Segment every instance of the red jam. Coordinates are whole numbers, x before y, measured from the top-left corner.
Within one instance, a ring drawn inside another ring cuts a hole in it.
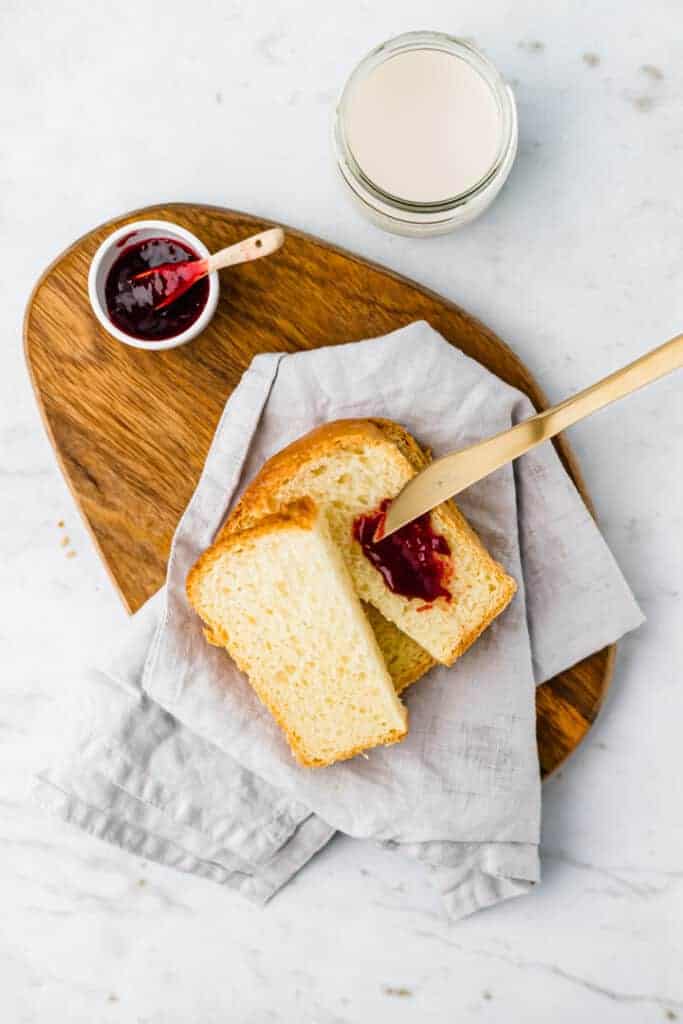
[[[386,584],[391,591],[407,598],[417,598],[429,604],[442,597],[449,601],[453,597],[445,585],[452,577],[453,571],[450,547],[445,538],[433,530],[430,513],[426,513],[379,541],[374,540],[376,530],[385,519],[390,500],[386,499],[375,512],[358,516],[353,522],[353,536],[360,544],[365,555],[382,575]]]
[[[108,314],[113,324],[128,335],[144,341],[160,341],[175,337],[187,329],[197,320],[207,303],[209,292],[209,281],[206,277],[198,281],[174,302],[163,309],[154,308],[164,296],[164,284],[156,274],[139,281],[132,280],[135,275],[161,265],[199,259],[198,254],[183,242],[166,238],[152,238],[126,246],[112,265],[105,283],[105,297]]]

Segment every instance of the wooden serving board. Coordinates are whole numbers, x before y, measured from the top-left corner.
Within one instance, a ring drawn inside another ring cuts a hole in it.
[[[547,405],[545,396],[525,366],[490,330],[455,305],[404,278],[298,231],[288,230],[284,250],[266,264],[249,264],[223,278],[218,311],[206,331],[192,343],[170,351],[148,352],[130,348],[107,336],[90,309],[87,291],[88,266],[99,244],[115,229],[134,220],[149,218],[173,221],[193,231],[213,251],[267,227],[267,223],[246,214],[195,204],[168,204],[135,211],[94,229],[57,258],[38,282],[27,306],[24,333],[26,358],[44,422],[67,481],[113,581],[131,613],[163,584],[171,539],[180,516],[193,492],[224,403],[256,353],[277,350],[294,351],[380,335],[418,319],[425,319],[449,341],[529,396],[539,410]],[[538,744],[543,775],[551,773],[580,742],[594,721],[609,684],[616,649],[610,646],[540,687],[537,692]],[[566,468],[589,507],[589,501],[576,461],[565,439],[554,442]]]

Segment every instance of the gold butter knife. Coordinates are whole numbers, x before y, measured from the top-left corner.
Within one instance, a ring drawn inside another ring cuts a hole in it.
[[[565,429],[611,403],[626,396],[683,365],[683,333],[571,398],[530,418],[507,430],[465,449],[445,455],[432,463],[409,482],[390,505],[380,537],[386,537],[404,525]]]

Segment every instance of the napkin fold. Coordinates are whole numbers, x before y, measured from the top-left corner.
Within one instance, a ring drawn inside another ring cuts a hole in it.
[[[550,443],[481,481],[457,498],[460,506],[492,554],[517,579],[519,590],[511,605],[452,668],[436,667],[404,695],[410,711],[410,735],[400,744],[315,772],[296,765],[278,728],[226,654],[204,643],[200,622],[186,601],[184,586],[188,569],[211,542],[242,489],[270,455],[319,424],[337,418],[379,416],[397,420],[438,456],[501,431],[534,413],[528,399],[453,347],[422,321],[381,338],[301,353],[257,356],[226,405],[196,491],[178,526],[171,550],[166,586],[134,617],[116,653],[86,681],[89,706],[79,736],[62,758],[35,779],[33,798],[87,831],[162,863],[213,879],[259,902],[267,900],[338,830],[389,845],[425,864],[453,919],[526,891],[539,877],[540,782],[535,735],[535,686],[640,625],[643,617],[612,556]]]

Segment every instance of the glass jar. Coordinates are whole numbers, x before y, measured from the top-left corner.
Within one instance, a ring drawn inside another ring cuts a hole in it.
[[[427,236],[446,233],[471,221],[488,207],[499,192],[508,176],[516,155],[518,134],[516,106],[513,93],[492,63],[470,44],[446,34],[430,32],[410,32],[394,38],[380,45],[363,59],[348,79],[337,107],[335,127],[335,140],[338,168],[353,198],[363,213],[378,226],[394,233],[415,236]],[[496,155],[487,172],[465,191],[446,199],[433,202],[417,202],[389,193],[365,174],[349,144],[349,110],[351,99],[359,84],[380,65],[399,54],[415,50],[435,50],[447,53],[467,63],[488,85],[497,106],[499,118],[499,143]]]

